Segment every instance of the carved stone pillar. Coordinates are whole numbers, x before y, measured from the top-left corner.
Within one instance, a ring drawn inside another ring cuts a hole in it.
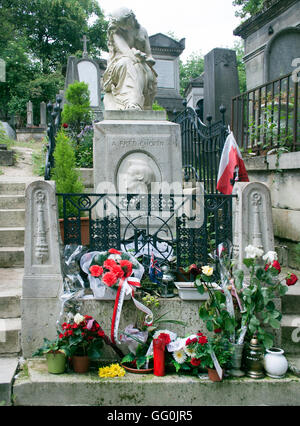
[[[21,303],[22,313],[22,348],[24,357],[30,357],[37,348],[42,345],[44,336],[52,340],[56,334],[56,323],[59,313],[60,302],[59,297],[62,290],[63,280],[60,251],[60,240],[55,182],[50,181],[34,181],[27,187],[25,197],[26,219],[25,217],[24,268],[23,287]]]

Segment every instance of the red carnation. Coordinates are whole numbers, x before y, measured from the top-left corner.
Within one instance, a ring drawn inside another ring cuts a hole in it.
[[[117,280],[117,278],[115,274],[111,272],[107,272],[102,278],[102,280],[106,285],[110,287],[116,284]]]
[[[104,268],[108,269],[109,270],[114,267],[117,266],[117,262],[116,264],[115,260],[111,259],[106,259],[108,260],[105,260],[103,264]]]
[[[201,359],[193,358],[192,357],[190,362],[191,364],[192,365],[196,367],[198,367],[201,363]]]
[[[289,273],[287,277],[286,278],[286,284],[289,286],[293,285],[298,281],[298,277],[294,274],[293,273]]]
[[[125,278],[131,276],[132,272],[132,263],[130,261],[126,260],[120,260],[119,263],[121,267],[124,272]]]
[[[160,333],[158,337],[159,339],[163,340],[164,344],[167,345],[171,342],[170,336],[166,333]]]
[[[208,342],[207,337],[203,335],[204,336],[200,336],[198,340],[198,343],[202,345],[206,344]]]
[[[90,272],[93,277],[98,277],[102,275],[103,273],[103,268],[101,266],[97,265],[92,265],[89,269]]]
[[[114,266],[109,270],[117,276],[117,278],[122,278],[124,276],[124,272],[122,268],[118,265]]]
[[[121,252],[115,249],[110,249],[107,251],[111,254],[116,254],[121,255]]]
[[[270,263],[265,265],[265,271],[267,271],[268,270],[270,266],[278,271],[279,274],[281,271],[281,267],[278,261],[276,260],[274,260],[272,264],[272,266]]]

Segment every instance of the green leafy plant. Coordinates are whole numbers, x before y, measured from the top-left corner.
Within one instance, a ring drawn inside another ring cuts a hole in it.
[[[55,164],[51,174],[52,179],[56,181],[56,191],[59,193],[84,193],[84,186],[79,177],[78,171],[76,170],[75,155],[74,149],[70,140],[62,129],[57,135],[56,140],[56,146],[54,152],[54,156]],[[67,216],[78,215],[78,210],[69,202],[66,207],[66,212]],[[59,215],[60,219],[64,216],[63,207],[63,201],[60,196],[58,200]]]
[[[52,340],[50,340],[46,338],[43,339],[43,346],[39,348],[34,352],[32,356],[35,357],[40,357],[48,353],[62,352],[65,353],[63,347],[63,342],[57,337],[56,339]]]
[[[72,137],[79,143],[79,135],[86,125],[91,123],[92,119],[90,103],[88,85],[85,83],[76,81],[69,85],[66,91],[65,96],[67,102],[64,105],[62,113],[62,122],[68,124],[68,131],[71,132]]]
[[[75,147],[76,166],[80,168],[93,168],[93,136],[94,134],[92,125],[86,125],[77,137],[78,142]]]

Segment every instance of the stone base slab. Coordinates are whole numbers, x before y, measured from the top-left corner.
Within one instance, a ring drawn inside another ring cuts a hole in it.
[[[151,374],[144,375],[127,373],[121,378],[99,378],[96,369],[85,374],[67,373],[56,375],[48,373],[46,361],[41,359],[28,360],[27,367],[18,376],[14,384],[13,390],[14,406],[110,406],[117,410],[117,407],[132,406],[194,407],[199,406],[254,406],[258,405],[273,406],[298,406],[300,398],[300,378],[288,373],[285,379],[272,379],[268,377],[258,380],[245,377],[239,378],[225,378],[221,383],[213,383],[207,378],[201,378],[182,375],[168,374],[163,377],[158,377]],[[134,411],[138,411],[135,407]]]

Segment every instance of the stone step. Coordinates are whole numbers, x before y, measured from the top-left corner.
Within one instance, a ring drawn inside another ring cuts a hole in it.
[[[14,357],[9,358],[0,358],[0,404],[3,405],[8,406],[12,405],[11,397],[12,393],[12,389],[14,378],[18,365],[19,359]]]
[[[0,268],[4,268],[23,267],[24,265],[24,247],[0,247]]]
[[[8,354],[12,355],[16,355],[20,353],[21,349],[20,339],[21,327],[21,318],[0,318],[0,352],[1,356],[7,356]]]
[[[0,226],[3,227],[24,227],[25,219],[25,209],[1,209],[0,212]]]
[[[300,315],[283,315],[281,322],[281,331],[282,347],[286,353],[291,355],[300,354]]]
[[[1,280],[0,283],[0,314],[2,319],[7,318],[12,318],[21,317],[21,312],[20,301],[22,293],[22,282],[24,271],[24,269],[19,269],[1,268],[0,271]]]
[[[0,194],[5,195],[24,195],[25,193],[26,183],[24,182],[10,181],[0,181]]]
[[[48,373],[46,361],[42,359],[31,359],[26,362],[26,367],[16,377],[13,388],[13,398],[15,406],[39,406],[43,405],[52,406],[105,406],[109,407],[134,406],[136,411],[137,406],[185,407],[208,406],[253,406],[257,405],[276,406],[281,405],[298,406],[300,398],[300,378],[289,373],[282,379],[273,379],[269,378],[255,379],[244,377],[236,379],[232,377],[226,378],[220,383],[211,382],[204,374],[202,378],[183,375],[168,374],[162,377],[155,376],[151,374],[134,374],[126,372],[125,377],[115,378],[99,378],[97,368],[84,374],[78,374],[71,372],[56,375]]]
[[[290,286],[286,295],[282,297],[282,313],[285,314],[293,314],[297,315],[297,313],[300,317],[300,285],[298,282],[295,286]],[[299,278],[300,278],[300,274],[298,273]]]
[[[11,247],[20,247],[24,246],[24,236],[25,228],[23,227],[9,227],[7,228],[0,228],[0,247],[6,247],[4,246],[8,245]]]
[[[25,205],[25,199],[24,195],[0,195],[0,209],[24,209]]]

